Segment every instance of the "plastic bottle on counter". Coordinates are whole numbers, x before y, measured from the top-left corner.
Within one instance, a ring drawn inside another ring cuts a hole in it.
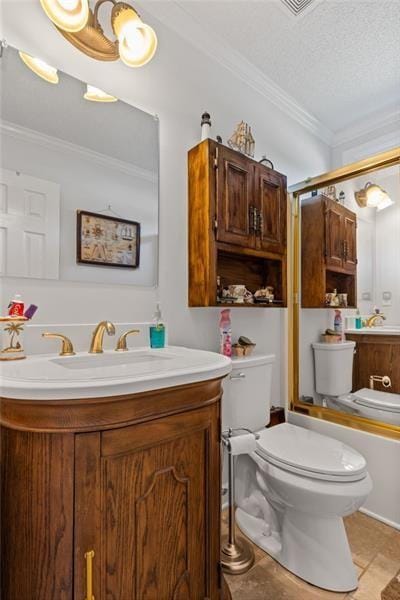
[[[219,326],[220,330],[220,353],[228,357],[232,357],[232,335],[230,313],[230,309],[225,309],[221,311],[220,318]]]
[[[22,317],[24,314],[24,303],[20,294],[15,294],[13,298],[10,302],[8,306],[8,312],[9,316],[16,317]]]

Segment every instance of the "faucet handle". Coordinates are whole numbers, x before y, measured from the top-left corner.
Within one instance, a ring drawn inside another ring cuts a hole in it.
[[[127,351],[128,349],[126,340],[128,335],[135,335],[140,333],[140,330],[136,329],[131,329],[122,334],[119,338],[116,346],[115,351],[121,352],[122,351]]]
[[[59,354],[61,356],[71,356],[75,355],[73,345],[70,339],[66,336],[62,334],[58,333],[44,332],[41,336],[45,338],[56,339],[60,339],[62,342],[61,350]]]

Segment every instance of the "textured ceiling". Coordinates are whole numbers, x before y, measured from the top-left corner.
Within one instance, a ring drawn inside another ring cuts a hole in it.
[[[280,0],[247,1],[235,0],[180,0],[176,3],[185,11],[189,22],[194,20],[219,40],[232,47],[294,98],[331,130],[336,131],[377,111],[395,107],[400,104],[400,0],[319,0],[301,15],[295,18]],[[152,1],[152,12],[156,15],[156,6],[166,3]]]

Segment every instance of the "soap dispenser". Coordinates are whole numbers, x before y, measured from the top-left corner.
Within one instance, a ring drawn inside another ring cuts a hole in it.
[[[165,348],[165,326],[162,321],[162,317],[161,312],[160,305],[161,304],[157,303],[152,324],[150,327],[150,344],[151,348]]]

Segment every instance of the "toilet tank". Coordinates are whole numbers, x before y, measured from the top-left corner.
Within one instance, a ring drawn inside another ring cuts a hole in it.
[[[349,341],[341,343],[312,343],[314,353],[315,363],[315,381],[317,393],[328,396],[339,396],[351,393],[352,385],[353,359],[354,354],[355,342]]]
[[[253,431],[259,430],[269,422],[270,417],[272,370],[275,359],[275,355],[257,355],[253,356],[232,359],[233,369],[229,376],[224,380],[223,387],[222,410],[222,429],[245,427]]]

